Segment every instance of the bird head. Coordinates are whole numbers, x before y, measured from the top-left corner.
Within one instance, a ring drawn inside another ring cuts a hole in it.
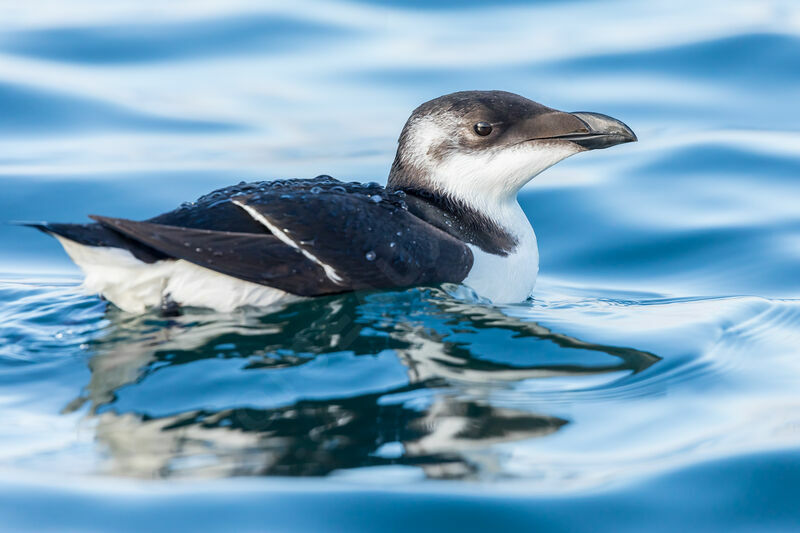
[[[619,120],[598,113],[558,111],[518,95],[502,91],[464,91],[445,95],[427,102],[415,109],[403,128],[388,184],[394,188],[423,190],[462,201],[479,208],[483,205],[515,199],[518,191],[536,175],[570,155],[589,150],[604,148],[638,140],[632,130]]]

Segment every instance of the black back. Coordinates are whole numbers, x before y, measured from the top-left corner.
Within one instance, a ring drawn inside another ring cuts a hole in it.
[[[175,210],[142,222],[95,216],[99,224],[84,226],[87,235],[108,235],[102,242],[111,244],[112,236],[119,248],[149,250],[151,261],[165,258],[182,259],[212,270],[244,280],[269,286],[302,296],[312,296],[357,290],[387,288],[463,281],[472,267],[473,255],[465,242],[409,211],[406,192],[390,191],[378,184],[343,183],[325,175],[309,180],[289,180],[243,184],[217,190]],[[431,212],[442,218],[439,208],[431,204]],[[78,240],[80,232],[72,231],[73,240]],[[270,227],[282,234],[273,235]]]

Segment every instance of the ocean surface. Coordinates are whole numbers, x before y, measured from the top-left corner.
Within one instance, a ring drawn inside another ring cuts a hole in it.
[[[4,3],[0,15],[0,530],[19,531],[666,531],[798,531],[800,521],[800,4],[794,0],[497,2],[368,0],[347,2],[162,2],[74,0]],[[89,213],[143,219],[237,181],[330,174],[342,180],[385,182],[400,129],[411,110],[426,99],[463,89],[506,89],[566,111],[596,111],[622,119],[636,131],[640,142],[574,156],[537,177],[519,196],[540,240],[541,272],[534,298],[518,305],[489,306],[453,285],[337,296],[276,308],[220,314],[192,309],[175,318],[127,315],[80,290],[80,275],[55,240],[7,222],[18,220],[84,221]]]

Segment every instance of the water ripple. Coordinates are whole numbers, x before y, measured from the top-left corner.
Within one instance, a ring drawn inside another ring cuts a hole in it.
[[[639,75],[650,73],[659,76],[674,76],[705,79],[717,84],[730,80],[747,87],[757,88],[765,83],[789,84],[795,87],[800,81],[796,76],[800,69],[800,38],[794,35],[759,33],[737,35],[693,43],[667,46],[654,49],[581,57],[577,59],[561,61],[547,66],[560,72],[578,72],[582,75],[634,72]]]
[[[3,119],[0,123],[0,134],[17,137],[21,135],[62,135],[68,132],[83,132],[124,130],[185,133],[233,132],[242,130],[243,126],[230,123],[210,121],[194,118],[175,118],[163,117],[80,96],[66,94],[56,91],[9,83],[0,82],[0,104],[3,110]]]
[[[450,297],[437,289],[343,296],[290,305],[267,314],[251,310],[229,315],[197,310],[171,320],[152,315],[132,317],[111,309],[103,314],[100,301],[80,295],[72,285],[2,284],[6,326],[3,330],[5,373],[19,362],[74,361],[75,354],[87,354],[90,378],[63,388],[59,395],[64,413],[83,413],[92,423],[98,449],[111,454],[99,471],[123,476],[196,477],[264,474],[317,475],[370,466],[401,464],[422,468],[428,477],[492,479],[500,476],[534,476],[542,462],[529,463],[532,452],[552,456],[545,486],[564,484],[568,472],[575,487],[595,483],[600,462],[607,479],[642,465],[641,448],[629,462],[624,445],[611,460],[582,451],[583,472],[557,458],[601,430],[589,421],[600,408],[617,412],[616,422],[606,416],[602,434],[626,435],[644,417],[683,417],[681,439],[668,438],[669,426],[648,430],[647,443],[663,442],[648,453],[648,469],[713,448],[717,454],[754,446],[754,439],[721,438],[704,409],[693,415],[684,409],[701,391],[735,389],[763,407],[781,399],[797,382],[791,375],[776,383],[766,362],[750,357],[754,350],[769,347],[769,364],[796,368],[798,303],[754,299],[577,298],[546,286],[536,304],[496,308]],[[42,380],[42,368],[15,375],[15,381]],[[34,465],[43,459],[20,452],[27,465]],[[781,433],[775,439],[794,442],[794,434]],[[721,423],[736,411],[726,410]],[[766,397],[764,384],[774,389]]]
[[[51,60],[95,64],[150,62],[183,59],[194,59],[236,53],[258,54],[263,53],[284,53],[292,49],[342,37],[346,34],[336,26],[292,18],[254,13],[223,18],[154,24],[127,24],[99,26],[51,28],[8,32],[0,36],[0,50],[19,55]]]
[[[0,488],[9,518],[45,493],[50,514],[36,521],[89,530],[108,515],[92,509],[131,509],[124,478],[189,479],[281,475],[272,481],[214,480],[187,496],[173,484],[153,482],[131,488],[193,513],[184,525],[195,526],[198,509],[242,501],[244,529],[269,528],[270,521],[251,522],[264,486],[292,521],[343,512],[348,530],[364,529],[367,515],[401,529],[396,503],[405,500],[415,529],[529,528],[581,530],[580,515],[592,517],[591,527],[619,530],[692,529],[675,521],[690,516],[696,529],[753,530],[778,506],[785,524],[798,522],[789,487],[798,470],[790,452],[800,447],[800,337],[800,214],[797,209],[800,136],[794,101],[800,79],[800,12],[793,1],[503,2],[501,7],[443,1],[425,3],[390,0],[262,4],[255,2],[147,4],[78,0],[74,2],[8,6],[0,39],[0,212],[6,220],[82,221],[89,212],[143,219],[238,180],[331,174],[346,180],[385,180],[402,123],[418,103],[449,91],[478,88],[510,89],[561,109],[608,113],[630,123],[641,142],[570,158],[537,177],[520,197],[541,246],[541,278],[533,300],[516,306],[491,306],[452,286],[338,296],[272,309],[221,314],[189,309],[180,317],[128,316],[79,291],[74,271],[56,243],[27,229],[0,224],[0,271],[0,307],[0,469],[22,473]],[[413,495],[388,494],[381,509],[363,487],[408,487]],[[151,512],[114,525],[152,530]],[[460,520],[491,502],[498,512]],[[286,477],[325,476],[309,485]],[[39,278],[41,271],[74,277]]]

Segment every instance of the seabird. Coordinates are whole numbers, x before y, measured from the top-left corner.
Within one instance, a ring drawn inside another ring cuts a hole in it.
[[[228,311],[243,306],[265,306],[279,301],[369,289],[381,289],[460,282],[494,303],[520,302],[531,296],[537,276],[539,259],[536,236],[516,197],[521,188],[542,171],[572,154],[638,140],[632,130],[620,121],[599,113],[558,111],[512,93],[500,91],[462,91],[435,98],[415,109],[403,128],[387,185],[342,182],[328,176],[237,184],[218,190],[144,222],[95,215],[91,224],[36,223],[28,224],[56,237],[85,275],[85,289],[103,296],[124,311],[139,313],[156,306],[196,306]]]

